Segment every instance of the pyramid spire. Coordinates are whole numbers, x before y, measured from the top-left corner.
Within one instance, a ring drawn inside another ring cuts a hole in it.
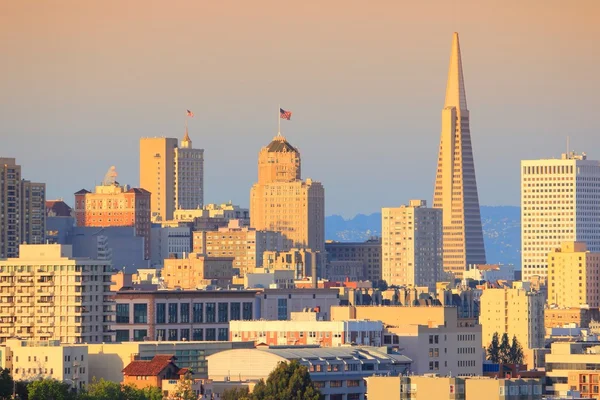
[[[446,92],[445,104],[444,107],[454,107],[460,110],[467,110],[467,105],[466,96],[462,66],[460,47],[458,33],[454,31],[452,45]]]
[[[182,148],[191,148],[191,145],[192,143],[188,133],[187,123],[185,129],[185,134],[181,144],[182,146]]]

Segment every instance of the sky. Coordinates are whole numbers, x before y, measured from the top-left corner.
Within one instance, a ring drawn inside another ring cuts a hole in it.
[[[326,213],[348,217],[406,203],[417,197],[431,202],[452,34],[459,31],[480,202],[484,205],[519,205],[519,162],[523,159],[560,157],[570,136],[571,150],[586,151],[590,159],[600,159],[600,45],[600,0],[503,0],[403,1],[399,0],[209,1],[108,0],[100,1],[60,0],[48,1],[26,0],[0,2],[0,157],[15,157],[23,170],[23,178],[47,183],[47,198],[62,198],[72,206],[74,191],[93,188],[113,164],[118,170],[120,184],[139,185],[139,137],[183,137],[186,108],[196,113],[188,126],[194,147],[205,148],[205,202],[232,202],[248,207],[250,186],[257,180],[257,154],[277,133],[278,105],[293,112],[292,121],[282,121],[282,134],[301,151],[303,177],[323,182],[326,192]]]

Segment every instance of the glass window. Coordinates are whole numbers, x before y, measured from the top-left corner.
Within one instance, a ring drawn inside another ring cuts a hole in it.
[[[157,329],[156,332],[156,340],[160,341],[165,340],[166,340],[166,333],[165,329]]]
[[[176,303],[171,303],[169,304],[168,305],[168,323],[177,323],[178,317],[177,319],[178,313],[178,304]]]
[[[176,329],[169,329],[168,332],[168,340],[171,341],[177,341],[178,339],[178,330]]]
[[[252,302],[244,302],[243,305],[243,320],[252,320],[253,318],[253,311]]]
[[[199,328],[195,329],[193,329],[192,334],[192,340],[197,341],[202,341],[204,340],[203,335],[203,329]]]
[[[193,303],[192,314],[193,312],[193,323],[202,323],[203,321],[203,303]]]
[[[180,332],[180,339],[183,340],[190,340],[190,330],[188,329],[181,329]]]
[[[216,329],[214,328],[207,328],[205,333],[206,335],[206,339],[204,340],[211,341],[215,341],[216,339]]]
[[[147,304],[134,304],[134,323],[147,323]]]
[[[218,340],[221,341],[227,341],[229,340],[228,333],[228,328],[219,328],[218,331]]]
[[[129,323],[129,304],[117,304],[116,307],[116,322],[119,323]]]
[[[162,324],[166,323],[166,304],[164,303],[160,303],[156,304],[156,323],[158,324]],[[164,335],[163,338],[164,340]]]
[[[228,303],[218,303],[218,321],[221,322],[228,322]]]
[[[209,323],[214,323],[215,321],[215,303],[206,303],[206,322]]]
[[[129,340],[129,330],[116,330],[116,341],[119,342],[128,342]]]
[[[230,320],[240,320],[241,318],[241,312],[240,303],[234,302],[235,303],[230,303]]]
[[[144,338],[147,337],[147,330],[140,330],[136,329],[132,332],[134,332],[134,341],[144,341]]]
[[[180,322],[183,323],[188,323],[190,322],[189,317],[190,312],[189,311],[189,303],[181,303],[180,306]],[[189,335],[188,334],[187,339],[189,339]]]
[[[278,299],[278,320],[286,320],[288,319],[287,306],[287,299],[285,298],[282,298]]]

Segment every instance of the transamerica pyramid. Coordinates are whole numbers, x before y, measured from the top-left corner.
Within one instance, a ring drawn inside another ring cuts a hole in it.
[[[442,126],[435,185],[433,207],[443,209],[443,262],[444,270],[454,273],[457,278],[462,278],[463,272],[468,265],[486,263],[473,153],[470,132],[469,114],[466,98],[458,33],[454,32],[444,107],[442,113]]]

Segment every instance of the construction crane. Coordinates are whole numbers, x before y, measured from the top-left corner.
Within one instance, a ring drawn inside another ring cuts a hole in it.
[[[105,175],[103,180],[102,183],[103,186],[110,186],[115,184],[117,175],[116,168],[115,166],[111,166],[108,171]]]

